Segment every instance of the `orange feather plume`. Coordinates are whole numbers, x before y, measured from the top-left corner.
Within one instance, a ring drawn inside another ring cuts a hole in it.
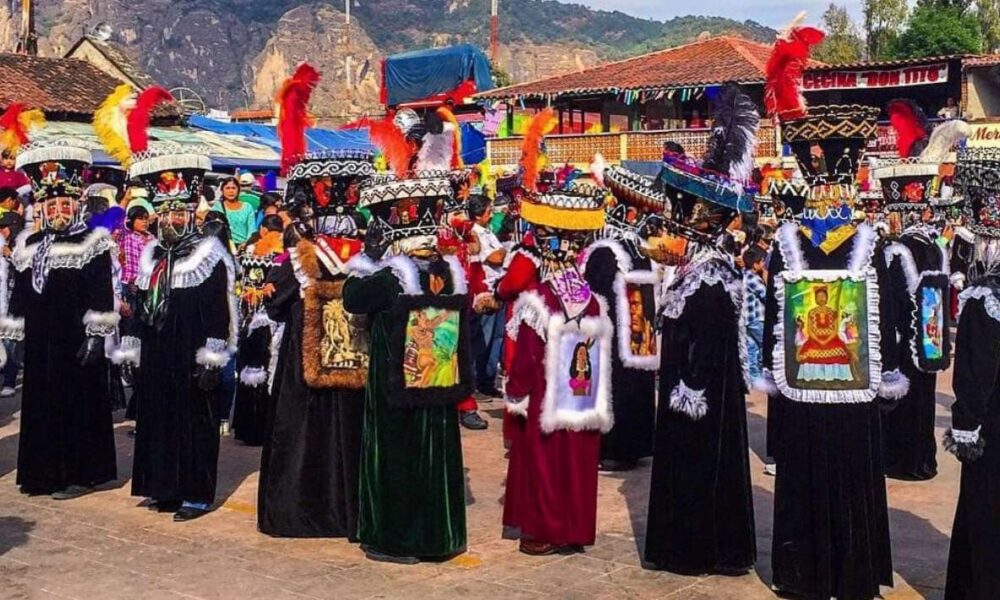
[[[540,169],[541,153],[541,146],[543,138],[555,128],[557,121],[554,110],[550,106],[534,116],[527,129],[522,146],[522,152],[520,164],[523,170],[522,181],[522,186],[525,190],[534,191]]]
[[[416,149],[413,143],[406,139],[405,135],[395,124],[390,116],[384,119],[370,123],[369,128],[369,134],[372,142],[381,152],[390,170],[394,172],[400,178],[406,177],[410,170],[410,166]]]
[[[451,168],[456,169],[464,168],[464,162],[462,158],[462,152],[461,129],[460,125],[452,111],[443,106],[437,109],[436,112],[444,121],[451,124],[453,128],[454,144],[454,149]]]
[[[308,113],[308,105],[313,91],[319,83],[320,75],[316,69],[307,63],[301,63],[291,77],[285,80],[275,96],[278,113],[278,123],[276,132],[281,143],[281,171],[283,175],[307,151],[306,130],[312,123]]]

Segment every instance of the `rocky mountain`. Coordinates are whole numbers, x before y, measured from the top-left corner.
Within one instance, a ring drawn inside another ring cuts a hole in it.
[[[488,46],[490,0],[266,0],[35,0],[40,54],[61,55],[98,23],[107,23],[113,31],[112,41],[121,46],[156,80],[169,87],[187,87],[199,94],[210,107],[268,106],[278,85],[300,61],[309,59],[325,76],[312,107],[318,115],[334,121],[378,111],[379,63],[384,56],[409,49],[465,42]],[[500,0],[501,48],[498,64],[518,82],[587,67],[599,62],[690,41],[703,32],[732,33],[763,40],[773,40],[774,31],[756,23],[704,17],[681,17],[664,22],[634,18],[619,12],[598,11],[553,0]],[[14,49],[19,17],[9,1],[0,3],[0,50]],[[345,2],[350,2],[351,21],[348,27]]]

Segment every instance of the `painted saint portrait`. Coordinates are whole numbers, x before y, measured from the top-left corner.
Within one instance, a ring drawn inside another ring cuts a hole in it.
[[[657,350],[653,324],[649,317],[650,311],[647,311],[647,303],[640,286],[631,284],[627,286],[627,295],[630,327],[629,336],[629,348],[633,356],[655,356]]]
[[[920,315],[921,319],[921,333],[920,337],[925,357],[929,360],[940,360],[944,355],[943,327],[944,319],[944,304],[941,290],[929,287],[924,289],[921,299]]]

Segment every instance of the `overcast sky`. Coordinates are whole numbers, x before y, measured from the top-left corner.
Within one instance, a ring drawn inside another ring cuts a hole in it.
[[[807,11],[807,21],[819,24],[823,12],[829,4],[831,0],[701,0],[694,2],[687,0],[572,0],[577,3],[604,10],[618,10],[636,16],[664,20],[677,16],[696,14],[711,16],[722,16],[742,21],[750,19],[775,28],[785,25],[801,10]],[[833,0],[838,4],[848,6],[856,21],[860,15],[861,0]]]

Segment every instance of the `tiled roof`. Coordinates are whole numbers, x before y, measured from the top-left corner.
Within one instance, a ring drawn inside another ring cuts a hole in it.
[[[231,111],[230,114],[231,119],[236,121],[243,120],[253,120],[274,119],[274,110],[270,108],[259,109],[245,108]]]
[[[115,88],[120,82],[91,64],[78,59],[58,58],[48,58],[0,52],[0,111],[13,102],[22,102],[30,108],[39,108],[48,113],[63,113],[90,118],[99,105]]]
[[[732,36],[719,36],[619,61],[596,66],[585,70],[492,90],[476,95],[480,99],[501,99],[519,97],[542,97],[552,95],[584,95],[630,90],[655,90],[712,85],[729,82],[746,83],[762,83],[765,78],[765,67],[771,51],[770,45]]]
[[[877,61],[859,61],[848,63],[835,63],[823,64],[810,67],[809,71],[830,71],[866,69],[884,69],[917,65],[927,65],[961,59],[965,65],[969,59],[984,58],[979,55],[945,55],[939,56]]]
[[[963,67],[983,67],[992,66],[1000,64],[1000,54],[989,54],[985,55],[974,56],[963,60]]]

